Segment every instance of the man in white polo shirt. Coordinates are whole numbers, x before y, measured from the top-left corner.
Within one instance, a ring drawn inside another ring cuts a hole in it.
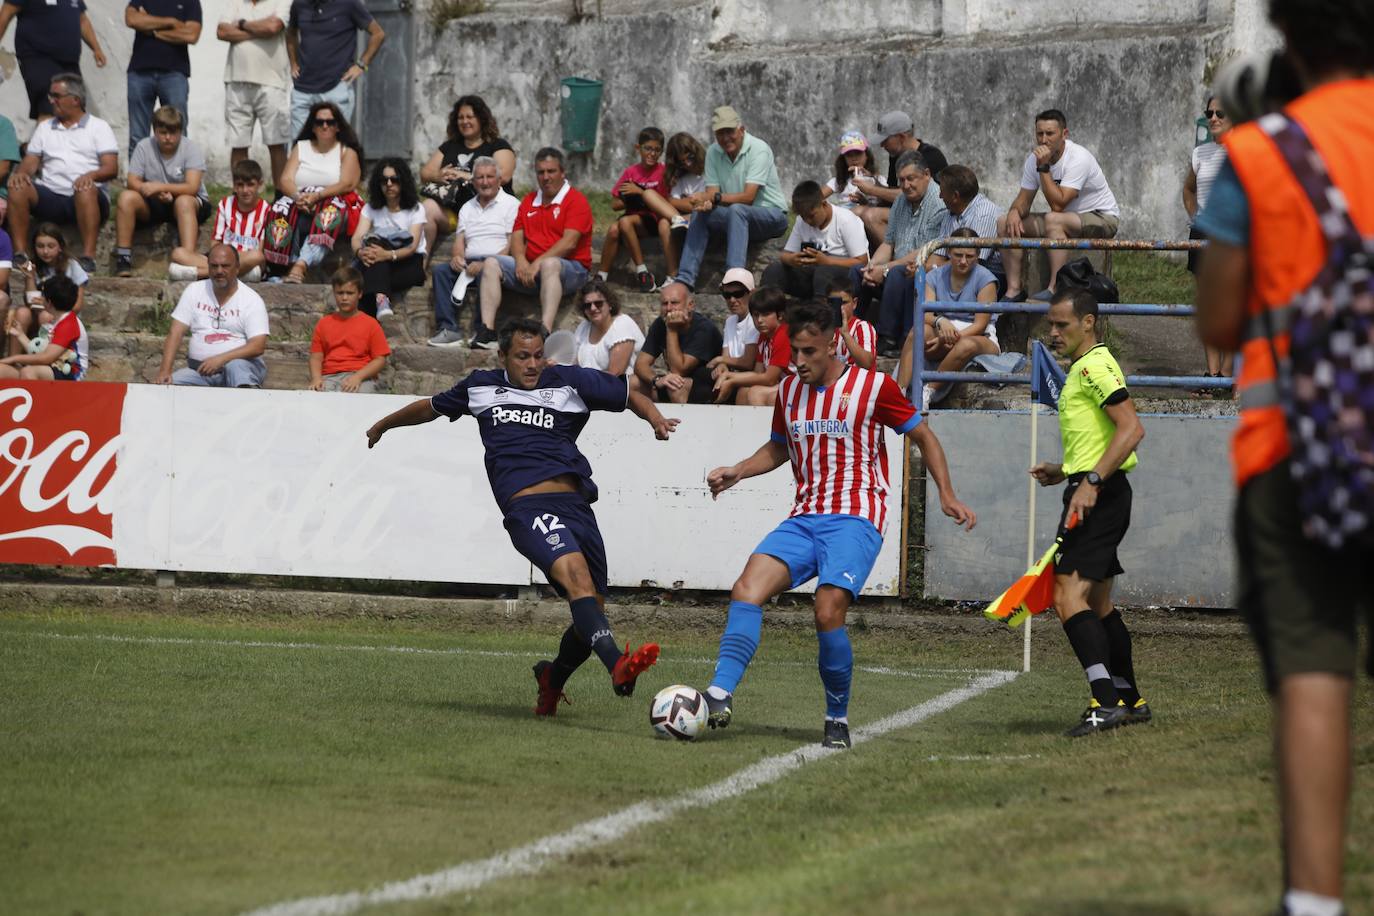
[[[1035,121],[1035,146],[1026,158],[1018,194],[1007,213],[998,224],[998,235],[1014,238],[1111,238],[1117,234],[1120,210],[1099,164],[1092,153],[1070,140],[1065,115],[1061,110],[1049,109],[1037,115]],[[1017,302],[1027,299],[1023,284],[1024,249],[1008,248],[1002,253],[1007,275],[1006,301]],[[1049,299],[1048,291],[1053,290],[1058,271],[1068,260],[1071,251],[1065,249],[1047,251],[1050,270],[1046,293],[1037,294],[1037,298]],[[1037,194],[1043,194],[1050,212],[1030,212]]]
[[[185,288],[172,315],[171,327],[165,342],[162,360],[155,383],[166,384],[230,387],[261,387],[267,368],[262,358],[269,333],[268,315],[264,302],[257,292],[238,281],[238,251],[227,244],[218,243],[208,253],[209,279],[191,283]],[[190,331],[187,367],[172,372],[172,367],[182,339]]]
[[[54,116],[37,124],[24,158],[9,179],[9,226],[16,251],[29,255],[30,225],[34,220],[77,225],[84,250],[77,260],[89,275],[95,272],[94,257],[100,225],[108,218],[110,203],[103,184],[118,175],[118,144],[109,123],[86,112],[86,88],[78,74],[64,73],[54,76],[48,89]]]
[[[472,185],[478,193],[460,208],[450,262],[436,264],[433,269],[433,295],[437,334],[426,342],[432,347],[453,347],[463,344],[463,337],[458,328],[458,309],[469,282],[480,274],[482,261],[487,257],[509,254],[511,236],[520,201],[502,189],[499,165],[492,157],[482,156],[471,163]],[[459,294],[453,294],[461,275],[463,279]]]

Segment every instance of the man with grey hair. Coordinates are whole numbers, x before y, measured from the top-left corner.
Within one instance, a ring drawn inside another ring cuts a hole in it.
[[[491,156],[481,156],[473,160],[469,167],[472,175],[471,183],[477,194],[460,208],[450,262],[435,264],[433,270],[433,296],[437,333],[427,341],[430,346],[449,347],[461,345],[463,337],[459,329],[458,314],[469,282],[481,274],[483,261],[488,257],[510,254],[510,239],[521,202],[502,188],[499,164]]]
[[[660,290],[661,315],[650,325],[635,363],[632,384],[637,391],[657,400],[675,403],[710,403],[713,397],[712,361],[723,349],[723,336],[711,320],[696,311],[694,297],[690,289],[681,281],[671,281]],[[666,372],[658,375],[654,364],[661,356]]]
[[[498,343],[494,327],[504,288],[529,293],[538,292],[542,323],[551,332],[564,291],[578,290],[589,276],[594,219],[588,200],[566,180],[563,152],[554,147],[544,147],[535,154],[536,190],[527,195],[519,206],[510,240],[510,253],[489,256],[482,263],[480,295],[480,320],[470,347],[496,350]]]
[[[940,174],[947,165],[947,159],[939,148],[915,136],[914,122],[910,115],[902,111],[889,111],[878,119],[877,130],[879,144],[889,155],[888,184],[884,187],[869,179],[858,179],[855,183],[865,194],[882,202],[882,206],[868,208],[864,213],[865,225],[871,239],[877,241],[884,238],[890,215],[886,209],[892,206],[902,194],[898,186],[898,164],[902,155],[909,151],[920,153],[938,184]]]
[[[109,217],[110,203],[103,184],[118,175],[118,143],[109,123],[86,112],[86,88],[78,74],[64,73],[54,76],[48,89],[54,116],[38,124],[29,142],[25,156],[9,178],[9,225],[16,251],[28,254],[31,224],[35,220],[78,225],[83,251],[77,260],[89,275],[95,272],[94,257],[100,225]]]
[[[877,320],[879,356],[899,356],[902,341],[911,327],[916,259],[921,246],[937,237],[947,213],[939,188],[925,159],[918,151],[903,152],[895,164],[899,196],[893,204],[883,242],[865,267],[854,267],[853,274],[860,285],[859,308],[860,315],[873,322],[868,306],[876,299],[881,299]]]

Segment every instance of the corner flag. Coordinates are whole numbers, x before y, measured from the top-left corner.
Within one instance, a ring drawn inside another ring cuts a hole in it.
[[[1030,385],[1031,399],[1033,403],[1037,402],[1057,411],[1057,401],[1066,379],[1066,375],[1044,344],[1038,340],[1033,343]]]

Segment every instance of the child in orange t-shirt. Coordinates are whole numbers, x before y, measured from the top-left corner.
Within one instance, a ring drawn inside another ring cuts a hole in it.
[[[312,337],[310,362],[311,390],[375,393],[376,378],[384,367],[386,358],[391,352],[382,327],[376,319],[357,310],[363,287],[363,278],[355,268],[345,267],[336,271],[331,280],[337,310],[323,316],[317,324]]]

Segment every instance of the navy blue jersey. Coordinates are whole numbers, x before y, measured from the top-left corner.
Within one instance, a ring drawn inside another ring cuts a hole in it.
[[[504,512],[514,494],[531,485],[568,473],[578,476],[583,494],[589,503],[598,498],[589,463],[576,446],[576,439],[586,425],[591,410],[624,411],[628,400],[627,378],[577,366],[557,366],[544,369],[534,390],[524,390],[512,385],[503,369],[475,370],[451,389],[430,399],[433,410],[452,419],[471,414],[477,421],[485,450],[485,465],[495,500]]]

